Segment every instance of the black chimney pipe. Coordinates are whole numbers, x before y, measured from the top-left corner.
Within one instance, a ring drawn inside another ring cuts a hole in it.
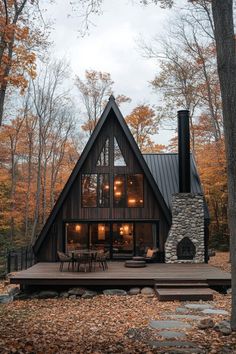
[[[179,168],[179,193],[190,193],[191,191],[190,165],[190,142],[189,119],[189,110],[179,110],[178,113],[178,146]]]

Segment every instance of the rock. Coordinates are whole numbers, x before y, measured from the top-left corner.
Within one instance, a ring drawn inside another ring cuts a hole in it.
[[[82,296],[83,299],[90,299],[97,295],[97,292],[88,290],[86,290],[84,294]]]
[[[22,292],[18,294],[17,293],[14,297],[14,300],[26,300],[32,297],[30,296],[32,295]]]
[[[16,295],[20,293],[20,288],[18,286],[11,284],[13,285],[9,285],[8,284],[7,289],[8,294],[14,297]]]
[[[87,291],[85,290],[87,289],[83,288],[77,287],[79,288],[73,288],[68,291],[68,294],[71,295],[81,296]]]
[[[207,314],[211,314],[215,315],[213,314],[220,315],[228,315],[229,313],[228,311],[217,309],[208,309],[210,308],[203,310],[202,313]]]
[[[175,312],[176,310],[176,313],[180,313],[187,314],[189,312],[187,308],[176,308]]]
[[[77,298],[76,295],[69,295],[69,299],[73,299],[72,300]]]
[[[224,320],[215,325],[214,329],[219,332],[220,332],[224,335],[230,335],[232,332],[230,324],[230,322],[226,320]]]
[[[69,293],[67,292],[61,292],[60,295],[61,298],[68,298],[69,297]]]
[[[106,295],[127,295],[127,292],[125,290],[119,289],[107,289],[103,291],[103,294]]]
[[[184,306],[189,309],[194,310],[201,310],[210,309],[214,307],[215,306],[208,304],[204,304],[198,303],[196,304],[185,304]]]
[[[13,301],[13,296],[8,294],[0,294],[0,304],[7,304]]]
[[[162,331],[158,332],[158,335],[162,336],[162,337],[167,339],[176,338],[184,338],[185,336],[185,334],[181,332],[171,331]]]
[[[202,316],[197,315],[185,314],[165,314],[165,317],[169,318],[178,319],[185,319],[200,320],[202,319]]]
[[[191,325],[187,323],[182,321],[166,320],[161,320],[157,321],[153,320],[151,321],[150,321],[149,325],[151,328],[160,329],[177,329],[188,328],[192,328],[192,326]]]
[[[151,296],[149,295],[153,296],[155,293],[153,288],[148,287],[144,287],[141,291],[141,294],[144,295],[148,295]]]
[[[59,293],[55,291],[45,290],[44,291],[40,291],[37,296],[39,299],[54,298],[58,297]]]
[[[203,330],[207,329],[215,327],[214,326],[214,321],[212,319],[208,318],[203,318],[205,319],[200,320],[198,324],[198,328]]]
[[[141,290],[141,289],[137,287],[135,288],[131,288],[128,293],[130,295],[136,295],[140,294]]]
[[[169,347],[180,348],[197,348],[197,345],[194,343],[186,341],[149,341],[149,343],[148,344],[153,348]]]
[[[232,288],[228,288],[230,289],[227,289],[227,294],[232,294]]]

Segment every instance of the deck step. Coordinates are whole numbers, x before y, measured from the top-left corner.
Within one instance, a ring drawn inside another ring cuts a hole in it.
[[[159,301],[171,301],[175,300],[184,301],[194,301],[201,300],[208,301],[213,300],[213,292],[211,289],[203,287],[203,288],[196,287],[176,288],[178,287],[168,288],[161,288],[155,287],[155,290]]]
[[[155,285],[156,288],[192,288],[208,288],[209,286],[207,282],[170,282],[166,281],[168,282],[156,282]]]

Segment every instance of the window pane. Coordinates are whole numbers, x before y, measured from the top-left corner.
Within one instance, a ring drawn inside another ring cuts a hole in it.
[[[82,249],[86,249],[88,246],[88,228],[87,224],[79,223],[70,223],[66,224],[66,252],[69,252]]]
[[[114,140],[114,166],[126,166],[125,160],[119,146],[117,141],[115,137]]]
[[[99,174],[98,179],[98,206],[101,207],[109,207],[110,190],[109,181],[109,175],[107,174]]]
[[[158,245],[157,234],[157,228],[156,224],[152,223],[137,223],[135,224],[136,242],[136,255],[142,256],[146,255],[147,252],[150,248],[154,250],[157,250]]]
[[[114,207],[125,207],[126,202],[125,193],[125,176],[123,175],[115,175],[114,178]]]
[[[85,207],[96,207],[97,205],[97,174],[85,174],[83,175],[82,176],[82,206]]]
[[[89,229],[89,244],[90,248],[94,248],[98,250],[102,250],[106,252],[110,250],[110,225],[105,223],[91,223]]]
[[[128,175],[127,178],[127,203],[128,207],[143,207],[143,175],[141,174],[137,174],[133,175]]]
[[[103,147],[100,154],[97,162],[97,166],[109,166],[109,138],[107,138]]]

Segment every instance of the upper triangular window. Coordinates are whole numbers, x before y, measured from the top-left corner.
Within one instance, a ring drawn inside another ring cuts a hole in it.
[[[124,158],[117,141],[115,137],[114,138],[114,166],[126,166],[126,163]]]
[[[98,159],[97,162],[97,166],[109,166],[109,138],[107,138],[102,149]]]

